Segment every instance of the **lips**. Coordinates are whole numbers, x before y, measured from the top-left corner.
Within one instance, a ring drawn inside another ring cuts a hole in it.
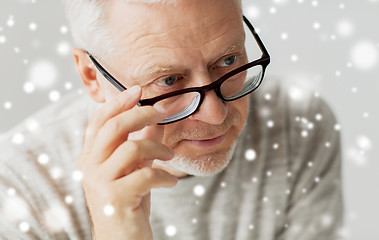
[[[222,142],[225,138],[227,134],[228,133],[225,133],[223,134],[213,138],[206,138],[198,140],[184,140],[187,142],[194,145],[202,147],[210,146],[215,145],[222,143]]]

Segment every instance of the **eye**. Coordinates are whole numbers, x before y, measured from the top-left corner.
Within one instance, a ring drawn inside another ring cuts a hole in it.
[[[220,66],[223,67],[227,67],[233,65],[235,63],[237,56],[235,55],[231,55],[233,56],[230,56],[224,59],[220,62]]]
[[[157,84],[160,86],[165,86],[163,87],[171,86],[176,83],[180,78],[181,80],[181,77],[176,75],[170,75],[172,76],[168,76],[157,80],[156,83]]]

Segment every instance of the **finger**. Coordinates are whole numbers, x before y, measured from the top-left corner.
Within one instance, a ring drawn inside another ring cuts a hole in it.
[[[97,163],[104,161],[104,159],[108,158],[117,147],[127,140],[129,133],[139,130],[148,125],[155,124],[163,120],[166,117],[160,113],[154,108],[150,106],[146,106],[142,107],[136,107],[128,111],[122,113],[107,121],[101,129],[96,137],[96,140],[93,147],[93,153],[98,159]]]
[[[164,134],[164,126],[160,125],[152,125],[144,128],[142,130],[130,133],[128,139],[131,140],[140,140],[145,139],[152,140],[158,142],[162,142]]]
[[[117,184],[119,184],[119,189],[127,189],[129,190],[124,192],[131,197],[125,198],[132,202],[127,203],[131,208],[135,208],[140,206],[141,198],[149,194],[152,188],[168,187],[172,187],[176,185],[178,181],[178,178],[163,170],[149,167],[146,167],[135,171],[123,178],[116,180]]]
[[[109,119],[121,113],[134,107],[138,102],[141,96],[141,87],[138,85],[136,85],[124,91],[119,94],[113,99],[111,101],[107,102],[96,111],[93,115],[87,127],[86,133],[86,137],[87,143],[94,139],[96,135],[99,130],[105,123]]]
[[[112,180],[117,179],[129,174],[139,167],[146,166],[147,161],[151,160],[150,167],[152,164],[152,160],[156,159],[165,160],[169,160],[174,157],[174,153],[168,148],[164,145],[160,143],[154,141],[148,140],[139,140],[137,141],[126,141],[116,149],[108,159],[101,164],[102,172],[104,172],[104,178],[108,180]]]

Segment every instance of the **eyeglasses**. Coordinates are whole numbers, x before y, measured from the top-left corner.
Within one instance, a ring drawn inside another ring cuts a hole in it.
[[[214,90],[219,98],[223,101],[233,101],[243,97],[257,89],[261,84],[265,74],[266,68],[270,62],[270,56],[263,43],[252,25],[244,15],[243,20],[253,35],[262,53],[261,57],[258,59],[243,65],[223,75],[213,82],[208,85],[197,87],[184,88],[172,91],[152,98],[142,99],[138,102],[137,106],[144,106],[148,105],[152,106],[158,104],[168,112],[168,117],[157,125],[163,125],[173,123],[184,119],[195,113],[200,107],[207,91]],[[88,51],[84,50],[88,55],[95,66],[104,77],[121,92],[127,89],[107,71],[101,65]],[[224,60],[232,61],[236,59],[232,56]]]

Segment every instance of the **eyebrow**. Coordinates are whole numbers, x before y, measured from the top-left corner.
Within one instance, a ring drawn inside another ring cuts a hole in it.
[[[223,56],[227,55],[234,51],[235,49],[239,49],[243,48],[244,44],[245,46],[245,41],[243,40],[238,40],[236,43],[231,46],[221,54],[219,58]]]
[[[143,78],[147,78],[151,76],[157,75],[163,73],[171,72],[176,69],[174,66],[164,66],[154,65],[156,66],[152,66],[143,71]],[[239,49],[243,47],[245,43],[245,41],[243,40],[239,40],[236,42],[221,53],[217,59],[221,58],[221,57],[229,54],[235,50],[235,49]]]

